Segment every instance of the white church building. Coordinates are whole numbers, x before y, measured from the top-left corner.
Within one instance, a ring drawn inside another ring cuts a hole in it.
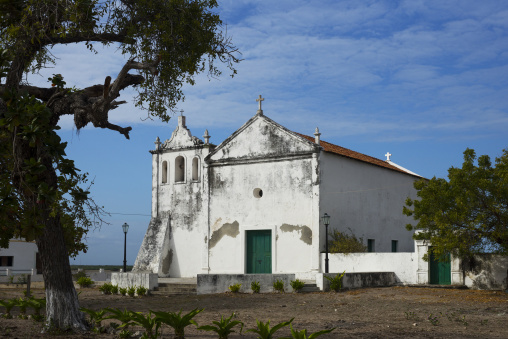
[[[185,116],[178,117],[178,125],[168,140],[161,142],[158,137],[152,155],[152,217],[134,265],[134,271],[156,273],[161,277],[195,277],[202,274],[296,273],[301,277],[313,277],[316,273],[324,272],[319,255],[325,251],[325,228],[320,219],[326,213],[331,217],[329,232],[335,229],[347,232],[351,229],[355,236],[363,238],[370,252],[414,252],[414,240],[404,226],[414,220],[402,215],[402,209],[407,197],[417,198],[413,183],[422,177],[388,160],[381,160],[323,141],[317,128],[313,136],[303,135],[289,130],[263,114],[260,95],[258,113],[218,146],[209,143],[210,136],[206,130],[203,141],[192,135],[186,124]]]

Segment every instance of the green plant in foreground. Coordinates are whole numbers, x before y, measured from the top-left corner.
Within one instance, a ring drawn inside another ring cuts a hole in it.
[[[127,289],[127,294],[132,297],[136,296],[135,295],[136,290],[136,286],[132,286]]]
[[[342,281],[345,274],[345,270],[342,274],[339,273],[338,272],[336,276],[332,278],[333,277],[324,276],[326,279],[330,281],[330,289],[333,291],[337,292],[341,290],[342,288]]]
[[[145,332],[142,338],[151,338],[149,339],[157,338],[159,330],[161,323],[156,316],[153,316],[153,312],[149,310],[149,312],[146,316],[139,312],[130,312],[132,323],[137,324],[145,329]]]
[[[284,293],[284,282],[281,280],[276,280],[273,284],[273,286],[274,290],[280,292]]]
[[[305,329],[298,331],[293,329],[292,324],[290,326],[291,330],[291,334],[293,339],[312,339],[324,334],[332,332],[335,328],[334,328],[313,333],[308,336],[307,335],[307,330]]]
[[[93,283],[92,279],[88,277],[81,277],[77,280],[77,283],[81,288],[86,287],[84,288],[91,286]]]
[[[229,286],[229,290],[234,293],[238,293],[240,289],[242,284],[234,284]]]
[[[139,286],[138,288],[137,286],[136,292],[138,296],[143,296],[147,294],[148,289],[143,286]]]
[[[236,332],[232,328],[238,325],[241,325],[240,331],[240,335],[244,326],[243,322],[236,320],[230,321],[235,315],[233,312],[229,318],[224,318],[221,314],[221,320],[211,322],[216,326],[210,325],[205,325],[198,328],[198,330],[213,331],[217,333],[220,339],[227,339],[229,334]]]
[[[33,298],[29,300],[29,305],[34,311],[34,313],[32,317],[35,321],[39,321],[43,320],[44,317],[40,314],[41,309],[45,307],[46,305],[46,299],[44,298],[39,299]]]
[[[256,281],[252,281],[254,282],[251,282],[251,288],[254,294],[255,293],[260,293],[260,283]]]
[[[117,327],[120,328],[118,329],[123,328],[127,329],[128,327],[129,326],[133,324],[131,315],[132,311],[129,311],[125,309],[122,312],[120,309],[116,308],[105,308],[104,310],[111,314],[107,316],[103,317],[103,320],[108,319],[114,319],[119,320],[122,324]]]
[[[298,292],[304,287],[305,283],[302,281],[298,279],[290,281],[290,284],[294,291],[297,292]]]
[[[434,316],[431,314],[429,314],[428,318],[427,318],[431,324],[435,326],[439,325],[439,320],[438,316]]]
[[[276,325],[272,328],[269,327],[270,321],[269,319],[266,323],[261,322],[256,319],[257,324],[257,328],[249,329],[248,328],[247,332],[253,332],[257,334],[258,334],[258,338],[263,339],[272,339],[275,332],[279,330],[281,328],[290,325],[294,318],[291,319],[291,320],[287,322],[283,322]]]
[[[99,291],[103,293],[108,295],[112,293],[112,289],[113,285],[110,283],[104,283],[100,288],[99,286]]]
[[[99,331],[101,324],[102,320],[107,319],[106,315],[108,311],[107,309],[102,309],[98,311],[96,311],[82,307],[81,306],[80,310],[88,314],[90,318],[91,323],[92,323],[96,331]]]
[[[20,298],[22,297],[15,299],[15,304],[19,309],[20,311],[19,318],[26,319],[26,310],[29,305],[30,305],[29,300],[30,299]]]
[[[127,288],[119,288],[119,293],[123,296],[125,296],[127,293]]]
[[[173,328],[175,333],[175,339],[179,339],[184,338],[184,328],[192,324],[197,327],[198,325],[192,318],[205,309],[196,308],[183,316],[181,316],[182,310],[178,313],[172,312],[153,312],[156,316],[156,320],[169,326]]]
[[[116,295],[117,294],[118,294],[119,289],[118,285],[112,285],[111,289],[111,293]]]
[[[11,312],[12,308],[16,305],[17,302],[16,299],[12,299],[8,300],[0,300],[0,305],[4,307],[5,308],[5,312],[3,315],[3,317],[7,319],[11,319],[12,317]]]

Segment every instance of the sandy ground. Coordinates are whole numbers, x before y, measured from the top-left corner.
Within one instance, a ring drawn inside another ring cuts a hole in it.
[[[321,336],[321,338],[508,338],[508,293],[499,291],[487,291],[429,288],[402,287],[360,289],[338,293],[276,294],[256,294],[178,295],[155,295],[139,298],[135,298],[100,294],[97,289],[81,289],[80,306],[97,310],[107,307],[133,310],[138,312],[159,311],[180,311],[187,312],[195,308],[206,308],[194,318],[201,325],[210,324],[214,320],[219,320],[221,314],[228,316],[233,312],[237,315],[237,319],[245,322],[245,329],[252,328],[256,325],[256,319],[263,321],[271,320],[271,325],[294,318],[292,326],[296,329],[307,329],[309,334],[323,329],[336,328],[332,333]],[[40,334],[41,324],[30,320],[0,318],[0,336],[11,338],[41,338],[52,337],[56,335]],[[93,333],[77,334],[62,333],[58,337],[67,338],[116,338],[114,334],[97,334]],[[213,333],[199,331],[193,326],[189,326],[185,333],[187,338],[217,338]],[[0,293],[0,299],[6,299],[23,295],[20,290],[12,290],[2,289]],[[235,334],[229,338],[255,338],[254,333],[247,333]],[[290,335],[289,328],[284,328],[275,334],[277,338]],[[164,326],[162,338],[172,338],[172,331]],[[35,290],[35,296],[43,297],[43,290]],[[429,322],[429,315],[435,321]],[[12,314],[18,314],[16,308]],[[133,328],[134,332],[140,328]]]

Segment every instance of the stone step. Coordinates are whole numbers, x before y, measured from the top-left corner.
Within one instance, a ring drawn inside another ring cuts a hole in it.
[[[320,290],[315,283],[306,283],[302,289],[301,288],[300,292],[303,293],[320,292]]]

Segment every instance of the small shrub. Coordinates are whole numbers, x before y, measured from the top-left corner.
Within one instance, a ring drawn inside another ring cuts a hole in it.
[[[324,330],[317,332],[311,334],[307,336],[307,331],[308,330],[304,329],[300,331],[296,330],[293,329],[292,324],[290,326],[291,330],[291,334],[293,339],[313,339],[323,334],[329,333],[333,331],[335,328]]]
[[[362,237],[357,238],[349,227],[349,234],[335,230],[329,233],[331,240],[328,241],[329,247],[329,253],[356,253],[367,252],[367,246],[364,245]]]
[[[26,274],[22,274],[18,276],[17,283],[20,284],[26,284],[27,282],[27,276]]]
[[[299,280],[300,279],[296,279],[296,280],[290,282],[291,287],[292,287],[295,292],[299,292],[304,286],[305,284],[304,282]]]
[[[330,289],[333,291],[337,292],[341,290],[342,288],[342,280],[345,274],[345,270],[342,274],[338,273],[337,274],[334,278],[325,276],[326,279],[330,281]]]
[[[256,319],[257,324],[257,328],[249,329],[248,328],[247,332],[253,332],[257,334],[258,334],[258,338],[265,339],[269,339],[273,338],[274,333],[280,329],[281,328],[290,325],[294,318],[291,319],[291,320],[287,322],[283,322],[276,325],[272,328],[270,328],[269,323],[270,325],[270,320],[269,320],[265,323],[261,322]]]
[[[37,299],[35,298],[31,298],[33,299],[29,299],[29,305],[34,311],[34,315],[33,313],[32,318],[36,321],[42,321],[44,318],[44,316],[40,314],[42,307],[43,309],[46,305],[46,300],[45,298]]]
[[[106,315],[108,311],[106,309],[102,309],[98,311],[95,311],[91,309],[83,308],[83,307],[79,310],[88,314],[91,322],[94,328],[94,331],[100,333],[102,320],[106,319]]]
[[[87,277],[87,275],[85,271],[83,270],[81,271],[80,271],[74,274],[73,275],[74,280],[76,281],[80,278],[85,277]]]
[[[255,281],[253,282],[251,282],[251,288],[254,294],[255,293],[260,293],[260,283]]]
[[[242,284],[234,284],[229,286],[229,290],[234,293],[238,293],[240,289]]]
[[[29,299],[21,298],[17,298],[15,304],[19,309],[20,313],[18,317],[22,319],[26,319],[27,318],[26,314],[26,310],[29,305]]]
[[[127,294],[132,297],[136,296],[135,295],[136,290],[136,286],[132,286],[127,289]]]
[[[230,321],[235,315],[234,313],[228,318],[226,318],[221,315],[221,321],[212,321],[215,326],[211,325],[207,325],[199,327],[198,326],[198,330],[212,331],[217,333],[220,339],[228,339],[228,335],[235,332],[232,328],[238,325],[241,325],[240,331],[239,333],[241,334],[244,324],[243,322],[236,320]]]
[[[17,300],[15,299],[12,299],[8,300],[0,300],[0,305],[4,307],[5,308],[5,312],[2,316],[3,318],[10,319],[12,318],[11,311],[14,306],[16,306],[17,302]]]
[[[15,276],[11,275],[9,276],[8,277],[8,284],[12,284],[14,279],[14,277]]]
[[[273,284],[273,286],[274,290],[279,292],[284,293],[284,282],[281,280],[276,280]]]
[[[123,296],[125,296],[127,293],[127,288],[119,288],[119,293]]]
[[[169,326],[173,328],[175,334],[175,338],[185,338],[184,328],[192,324],[198,327],[198,324],[192,318],[205,309],[197,309],[197,308],[182,316],[181,317],[182,310],[178,313],[170,312],[153,312],[156,316],[156,320]]]
[[[138,296],[142,296],[146,295],[148,290],[143,286],[139,286],[138,288],[137,286],[136,292]]]
[[[112,286],[114,286],[110,283],[104,283],[99,289],[101,293],[108,295],[112,293]]]
[[[82,288],[90,287],[93,283],[92,279],[88,277],[81,277],[77,280],[77,284]]]
[[[111,293],[114,294],[118,294],[119,289],[118,285],[112,285],[111,289]]]

